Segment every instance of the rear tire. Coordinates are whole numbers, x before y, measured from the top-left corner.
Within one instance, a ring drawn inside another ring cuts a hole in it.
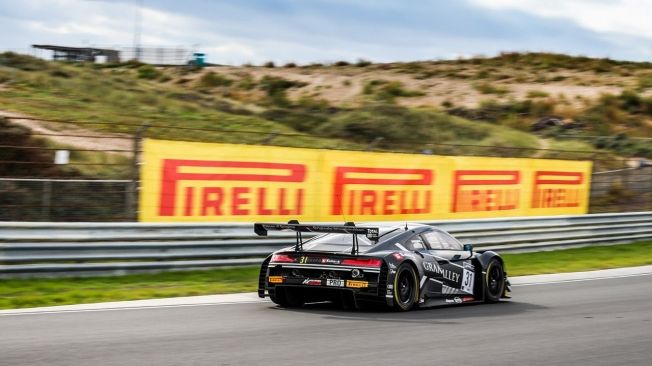
[[[489,263],[486,270],[486,275],[484,281],[484,300],[488,303],[494,303],[499,301],[505,289],[505,280],[506,278],[503,267],[500,261],[494,258]]]
[[[394,294],[394,309],[400,311],[408,311],[413,308],[419,297],[418,278],[414,268],[408,263],[403,263],[398,267],[394,281],[394,286],[393,290]]]
[[[291,289],[280,287],[276,287],[274,293],[270,292],[270,297],[271,301],[282,307],[292,308],[301,307],[305,304],[305,300],[298,291],[293,291],[296,289]]]

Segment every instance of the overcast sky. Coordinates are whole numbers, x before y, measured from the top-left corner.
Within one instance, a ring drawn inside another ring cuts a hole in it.
[[[399,61],[452,58],[482,54],[493,55],[501,51],[546,51],[633,60],[652,60],[652,22],[648,16],[652,11],[652,0],[229,0],[144,0],[142,44],[149,46],[183,46],[189,48],[196,45],[207,54],[209,62],[235,64],[248,62],[259,63],[270,60],[280,63],[291,61],[302,63],[365,59],[376,61]],[[0,49],[26,50],[34,43],[63,45],[128,46],[132,44],[137,0],[0,0]]]

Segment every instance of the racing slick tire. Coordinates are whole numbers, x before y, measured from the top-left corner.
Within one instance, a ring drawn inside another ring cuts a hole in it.
[[[284,288],[276,288],[274,292],[270,293],[270,297],[271,301],[282,307],[292,308],[293,307],[300,307],[304,305],[305,301],[302,296],[292,289]]]
[[[484,300],[488,303],[494,303],[499,301],[503,294],[505,289],[506,281],[505,273],[502,264],[499,260],[494,258],[487,265],[484,288]]]
[[[398,268],[394,280],[393,293],[394,291],[394,309],[398,311],[409,311],[417,303],[419,296],[419,283],[417,274],[413,266],[404,262]]]

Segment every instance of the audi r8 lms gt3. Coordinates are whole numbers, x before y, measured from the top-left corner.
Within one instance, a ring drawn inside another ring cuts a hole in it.
[[[268,231],[289,230],[296,232],[296,245],[275,252],[264,260],[260,272],[258,293],[260,297],[269,296],[274,303],[286,307],[298,307],[308,302],[332,301],[346,307],[356,308],[365,304],[383,304],[404,312],[416,307],[474,302],[496,302],[503,298],[509,298],[510,286],[502,259],[497,253],[490,251],[474,251],[471,245],[463,245],[449,234],[432,226],[413,224],[397,226],[359,227],[350,222],[343,225],[303,225],[294,220],[286,224],[256,223],[253,228],[258,235],[266,236]],[[304,241],[302,233],[321,233]]]

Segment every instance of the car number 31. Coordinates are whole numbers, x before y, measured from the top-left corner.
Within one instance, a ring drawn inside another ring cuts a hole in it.
[[[465,268],[463,271],[462,282],[461,290],[467,293],[472,294],[473,294],[474,275],[474,271],[470,271]]]

